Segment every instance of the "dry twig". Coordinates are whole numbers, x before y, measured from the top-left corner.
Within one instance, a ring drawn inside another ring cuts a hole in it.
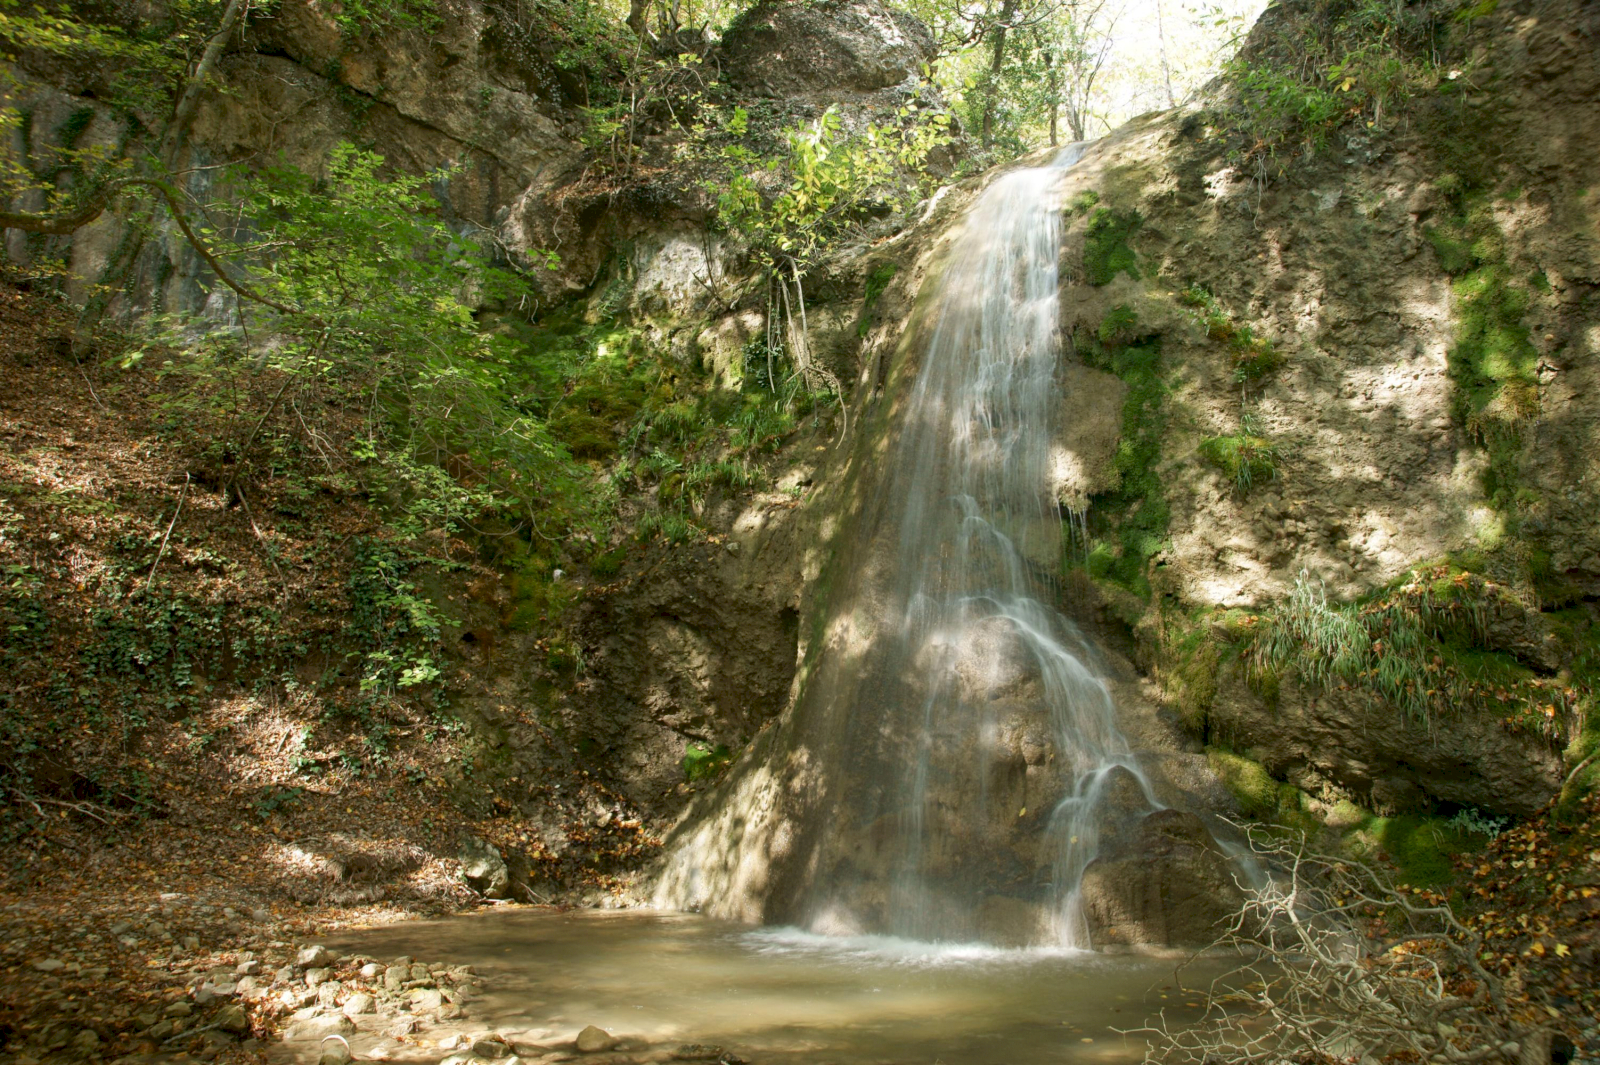
[[[1241,963],[1213,983],[1209,1010],[1200,1023],[1169,1027],[1164,1017],[1138,1032],[1153,1037],[1146,1065],[1278,1065],[1289,1062],[1406,1060],[1441,1065],[1522,1061],[1524,1044],[1546,1033],[1524,1031],[1508,1018],[1500,979],[1482,966],[1483,936],[1463,924],[1447,906],[1424,903],[1363,862],[1313,853],[1304,846],[1254,833],[1250,842],[1256,854],[1277,871],[1264,886],[1248,891],[1246,902],[1213,947],[1239,954]]]

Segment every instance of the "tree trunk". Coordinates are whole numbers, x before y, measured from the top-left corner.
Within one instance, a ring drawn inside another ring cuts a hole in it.
[[[1158,34],[1159,56],[1163,74],[1165,91],[1169,108],[1177,107],[1177,102],[1173,88],[1169,58],[1164,33],[1164,25],[1162,4],[1161,0],[1156,0],[1156,15]]]
[[[999,90],[999,79],[1003,64],[1009,21],[1014,11],[1016,0],[1004,0],[993,36],[992,53],[987,90],[980,131],[981,144],[986,148],[993,143],[993,121]]]
[[[1060,107],[1060,95],[1061,75],[1056,65],[1054,52],[1046,51],[1044,57],[1047,74],[1049,97],[1049,143],[1052,148],[1058,146],[1058,126]]]
[[[648,6],[648,0],[630,0],[629,13],[626,20],[626,25],[642,40],[648,36],[647,20]]]

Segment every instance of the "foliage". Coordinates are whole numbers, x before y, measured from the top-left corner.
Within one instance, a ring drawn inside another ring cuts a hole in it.
[[[1307,10],[1303,17],[1287,22],[1281,38],[1261,41],[1252,54],[1232,60],[1225,73],[1235,90],[1235,100],[1224,116],[1241,143],[1236,155],[1262,183],[1278,175],[1300,151],[1321,149],[1342,125],[1357,118],[1374,127],[1398,116],[1407,99],[1436,87],[1442,79],[1440,41],[1460,4],[1455,0],[1396,5],[1385,0],[1330,0]]]
[[[264,370],[284,375],[283,391],[293,385],[333,398],[363,396],[372,413],[359,457],[376,464],[369,474],[374,491],[397,490],[412,499],[412,516],[449,525],[495,509],[539,527],[588,521],[585,480],[542,421],[517,407],[511,385],[513,343],[479,327],[472,305],[518,291],[514,276],[488,266],[483,255],[434,218],[424,177],[382,177],[382,158],[344,143],[332,151],[323,181],[287,165],[231,174],[230,187],[242,202],[248,229],[203,228],[203,235],[236,261],[252,263],[251,286],[273,303],[296,311],[289,316],[241,300],[238,310],[243,336],[210,335],[194,345],[181,370],[192,377],[237,378]],[[273,335],[275,344],[262,356],[238,343],[251,335]],[[169,344],[186,343],[176,328],[160,338]],[[240,452],[250,450],[249,437],[236,443]]]
[[[1347,685],[1367,688],[1419,724],[1436,725],[1442,715],[1468,709],[1491,710],[1503,714],[1508,725],[1557,738],[1566,727],[1580,693],[1559,679],[1537,676],[1511,656],[1491,649],[1489,622],[1499,597],[1511,595],[1509,590],[1479,576],[1440,565],[1419,568],[1365,603],[1329,604],[1322,584],[1301,574],[1287,599],[1247,630],[1246,662],[1258,677],[1274,677],[1291,668],[1309,683],[1328,688]]]
[[[1470,807],[1463,807],[1452,816],[1447,823],[1450,828],[1462,834],[1472,834],[1485,836],[1490,840],[1496,839],[1511,824],[1508,818],[1487,815],[1480,810]]]
[[[355,563],[351,573],[349,592],[351,607],[349,630],[358,646],[360,689],[363,698],[377,703],[392,700],[402,690],[436,682],[441,674],[439,645],[443,629],[448,623],[408,576],[417,565],[436,564],[436,560],[405,551],[392,542],[364,539],[354,545]]]
[[[783,131],[784,153],[763,160],[734,138],[711,148],[713,159],[720,162],[720,174],[706,183],[706,190],[717,198],[719,222],[744,236],[767,261],[806,263],[831,239],[876,210],[897,211],[922,190],[914,176],[934,148],[948,140],[948,116],[937,112],[925,115],[901,108],[901,128],[870,124],[854,132],[846,128],[837,107],[830,107],[815,122]],[[749,115],[744,109],[736,106],[722,130],[736,139],[748,129]]]
[[[1244,388],[1268,375],[1282,365],[1282,356],[1270,340],[1256,335],[1248,325],[1238,325],[1232,316],[1210,292],[1198,285],[1191,285],[1179,295],[1179,302],[1193,310],[1197,321],[1209,338],[1225,345],[1234,381]]]

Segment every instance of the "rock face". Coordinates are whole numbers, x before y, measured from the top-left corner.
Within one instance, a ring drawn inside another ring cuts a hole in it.
[[[909,14],[873,0],[828,0],[816,4],[768,0],[739,15],[724,37],[723,54],[730,83],[739,88],[775,96],[877,92],[909,82],[914,84],[935,54],[935,42],[927,27]]]

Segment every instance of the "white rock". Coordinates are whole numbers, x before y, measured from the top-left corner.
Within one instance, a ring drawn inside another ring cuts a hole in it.
[[[303,969],[327,968],[336,960],[336,956],[323,945],[313,945],[302,949],[296,954],[295,967]]]

